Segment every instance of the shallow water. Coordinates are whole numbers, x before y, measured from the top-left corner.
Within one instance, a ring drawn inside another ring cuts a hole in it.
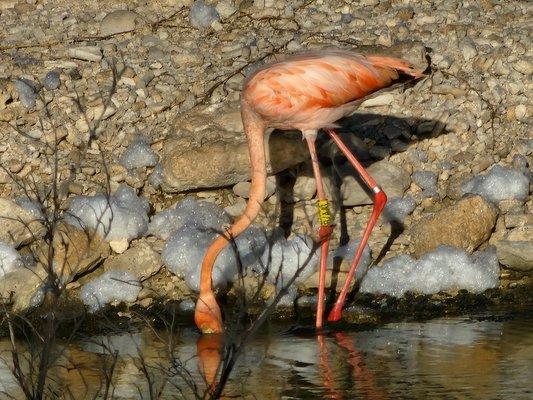
[[[377,329],[362,331],[329,332],[322,336],[282,332],[279,328],[259,335],[247,345],[238,362],[222,398],[279,399],[399,399],[533,399],[533,314],[516,316],[451,318],[419,322],[390,323]],[[101,336],[58,347],[57,366],[50,371],[49,388],[52,398],[84,399],[104,397],[106,377],[110,375],[109,398],[120,399],[160,398],[165,399],[195,398],[194,391],[202,393],[206,390],[205,376],[213,375],[218,359],[220,338],[209,336],[200,337],[193,329],[184,328],[172,335],[147,329],[138,332]],[[10,370],[11,362],[10,343],[5,339],[0,339],[0,398],[24,398]],[[168,356],[169,349],[174,349],[174,364]],[[23,361],[25,371],[29,362]]]

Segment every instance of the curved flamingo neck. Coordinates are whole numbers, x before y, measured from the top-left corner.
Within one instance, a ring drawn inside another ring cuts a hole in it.
[[[246,100],[243,100],[241,104],[241,112],[244,128],[248,143],[250,157],[251,171],[251,184],[248,201],[245,209],[243,213],[231,227],[224,233],[219,236],[209,247],[206,253],[202,264],[200,286],[200,296],[212,293],[212,270],[218,255],[231,241],[248,228],[259,213],[266,193],[266,175],[267,177],[264,137],[265,126],[263,122],[250,108]]]

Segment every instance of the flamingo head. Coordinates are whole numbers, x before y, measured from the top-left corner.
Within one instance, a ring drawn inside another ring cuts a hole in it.
[[[220,309],[212,292],[207,293],[201,293],[197,301],[195,311],[195,322],[197,326],[204,334],[217,333],[222,333],[223,331],[222,317]]]

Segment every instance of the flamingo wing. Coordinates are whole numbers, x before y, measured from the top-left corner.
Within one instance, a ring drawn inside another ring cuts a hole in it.
[[[248,79],[245,86],[244,98],[261,117],[280,127],[285,125],[298,128],[298,124],[316,115],[318,111],[330,110],[327,116],[322,112],[318,114],[324,126],[342,117],[345,112],[342,106],[361,98],[389,85],[399,77],[399,72],[414,76],[421,75],[408,63],[399,59],[375,56],[366,57],[352,52],[338,50],[322,52],[323,53],[313,53],[292,57],[259,70]],[[329,117],[330,121],[324,121]]]

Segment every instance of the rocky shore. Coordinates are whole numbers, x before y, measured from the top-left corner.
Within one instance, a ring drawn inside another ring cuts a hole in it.
[[[383,0],[344,1],[256,0],[121,2],[24,0],[0,0],[0,296],[15,312],[26,313],[39,306],[45,296],[47,271],[54,270],[64,288],[65,304],[93,311],[106,304],[149,309],[176,302],[186,314],[197,295],[184,275],[185,267],[169,265],[164,256],[168,241],[183,224],[177,219],[157,227],[154,217],[186,199],[210,202],[225,212],[219,223],[227,223],[244,209],[249,185],[249,160],[238,105],[243,79],[260,66],[294,52],[330,46],[404,57],[428,73],[427,78],[364,102],[355,115],[342,121],[341,133],[391,200],[369,243],[376,270],[386,269],[401,256],[404,268],[417,268],[444,244],[473,259],[450,259],[450,270],[476,266],[482,275],[491,262],[477,263],[476,254],[494,251],[497,284],[480,287],[481,303],[530,305],[533,276],[533,202],[530,189],[533,152],[531,95],[533,66],[529,28],[530,3],[520,1],[496,2],[432,1],[406,2]],[[305,144],[298,133],[273,132],[269,139],[269,195],[256,225],[270,230],[281,225],[290,241],[299,235],[316,236],[317,225],[314,182]],[[371,201],[334,145],[321,138],[321,157],[337,226],[332,241],[333,249],[359,237],[372,210]],[[455,282],[434,292],[422,292],[423,304],[445,310],[454,300],[459,306],[466,293]],[[355,296],[354,305],[379,309],[378,304],[409,304],[410,294],[400,300],[385,291]],[[318,277],[311,271],[292,293],[291,302],[311,307]],[[347,272],[341,256],[327,284],[340,288]],[[250,273],[244,278],[244,292],[251,294],[263,275]],[[279,288],[270,280],[262,286],[260,298],[267,302]],[[98,292],[98,302],[91,305],[91,286]],[[237,294],[236,285],[229,284],[222,291]],[[103,227],[92,221],[106,215]]]

